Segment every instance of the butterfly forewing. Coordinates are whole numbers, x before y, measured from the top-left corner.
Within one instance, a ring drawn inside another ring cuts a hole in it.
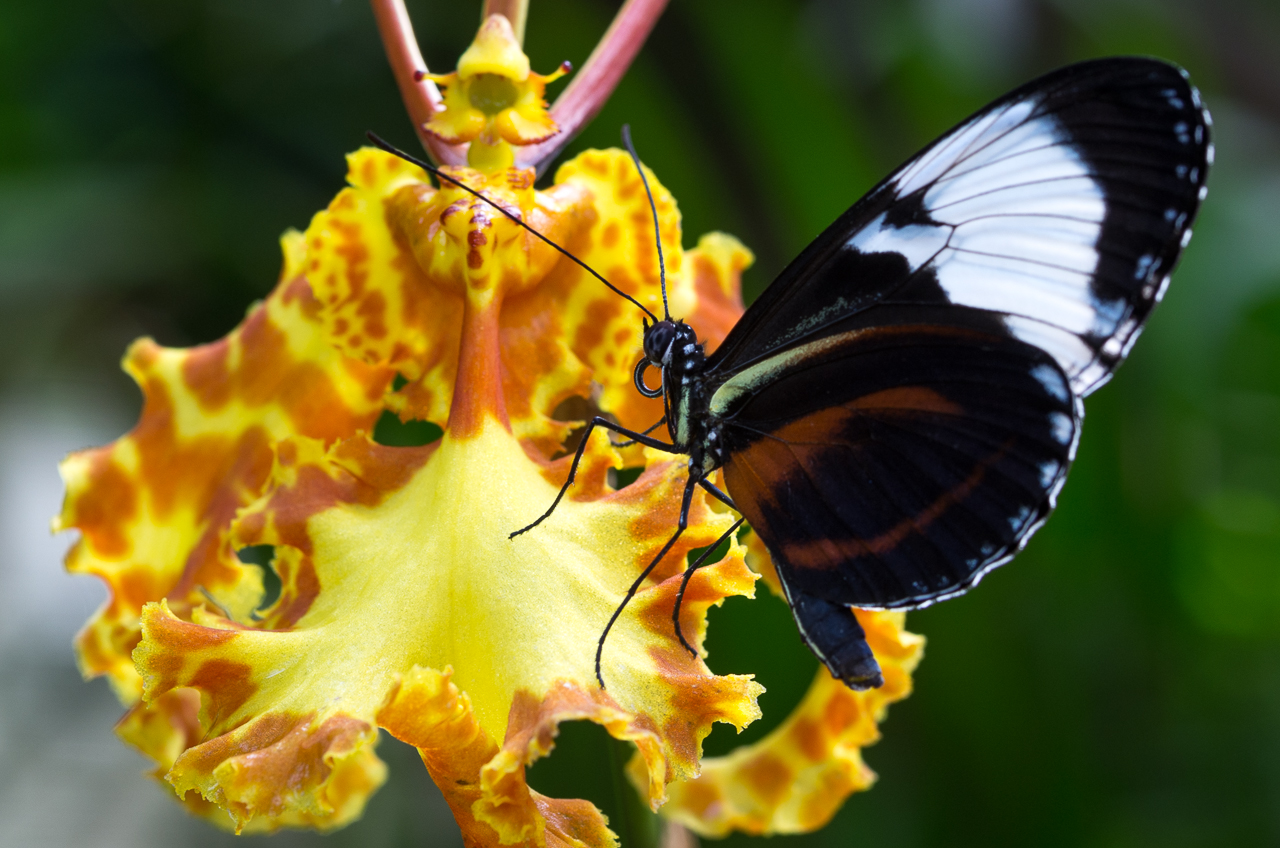
[[[1126,354],[1153,305],[1159,300],[1201,199],[1209,160],[1208,118],[1194,89],[1174,66],[1147,59],[1106,59],[1061,69],[1010,93],[938,140],[855,204],[791,264],[740,321],[707,365],[723,379],[785,349],[840,330],[835,325],[878,303],[945,303],[981,311],[999,319],[1007,332],[1052,354],[1082,397],[1104,382]]]
[[[955,128],[893,174],[836,221],[767,289],[706,363],[709,411],[724,439],[726,484],[736,503],[770,548],[805,635],[825,659],[848,639],[803,618],[801,600],[884,608],[920,606],[964,591],[1014,554],[1048,515],[1074,453],[1082,416],[1080,399],[1105,381],[1127,353],[1164,286],[1189,233],[1212,155],[1206,112],[1180,70],[1152,59],[1109,59],[1064,68],[1018,89]]]

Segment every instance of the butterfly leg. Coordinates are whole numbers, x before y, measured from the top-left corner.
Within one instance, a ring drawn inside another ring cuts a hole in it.
[[[729,495],[711,483],[705,478],[701,478],[698,482],[701,487],[705,489],[708,493],[728,506],[732,509],[737,510],[736,504],[732,500]]]
[[[683,634],[680,619],[680,611],[686,590],[692,576],[695,571],[709,564],[707,561],[723,542],[731,537],[746,520],[740,517],[731,527],[699,556],[685,571],[677,594],[672,616],[673,620],[675,633],[679,641],[694,658],[698,656],[696,649],[688,642]]]
[[[654,424],[642,431],[641,430],[642,435],[647,435],[659,427],[666,423],[666,416],[665,415]],[[637,443],[635,439],[629,439],[625,441],[614,443],[613,447],[628,447]]]
[[[527,532],[541,523],[553,513],[574,481],[580,463],[593,430],[598,427],[615,432],[630,439],[634,443],[639,443],[656,449],[674,453],[680,452],[672,445],[622,427],[600,416],[596,416],[589,423],[575,453],[567,479],[549,508],[543,514],[530,524],[509,534],[509,540]]]
[[[616,621],[637,592],[642,583],[657,566],[675,544],[687,527],[689,511],[697,480],[691,476],[684,490],[680,514],[676,531],[650,563],[640,574],[629,588],[622,601],[612,615],[599,639],[595,659],[595,671],[597,679],[602,689],[605,687],[601,671],[601,662],[604,643]]]

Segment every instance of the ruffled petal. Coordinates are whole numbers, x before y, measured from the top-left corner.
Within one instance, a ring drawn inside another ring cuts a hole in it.
[[[422,126],[426,131],[448,144],[458,144],[470,142],[478,138],[488,125],[488,117],[480,110],[472,106],[465,86],[456,73],[429,77],[444,87],[443,98],[443,109],[435,114]]]
[[[700,777],[670,786],[670,801],[662,810],[663,815],[704,836],[721,837],[735,831],[753,834],[804,833],[818,829],[830,820],[850,794],[870,788],[877,776],[862,760],[861,749],[880,740],[878,725],[884,719],[889,704],[906,698],[912,690],[911,674],[923,656],[924,637],[905,631],[905,613],[854,610],[885,677],[882,687],[854,692],[821,667],[803,700],[779,727],[758,742],[742,747],[725,756],[705,759]],[[781,591],[771,559],[757,535],[748,534],[749,563],[780,596]],[[636,760],[629,765],[633,782],[642,785],[642,769]]]
[[[129,655],[139,638],[138,617],[144,604],[165,597],[176,610],[214,602],[238,620],[245,620],[262,598],[261,570],[238,561],[225,536],[234,513],[262,494],[272,463],[272,442],[295,432],[328,441],[371,426],[382,410],[381,398],[394,373],[387,368],[350,361],[333,347],[323,324],[316,319],[320,308],[300,273],[301,237],[294,233],[284,239],[286,263],[280,286],[235,330],[220,342],[185,350],[163,348],[146,338],[131,346],[123,365],[143,390],[144,406],[138,426],[114,444],[69,455],[60,468],[67,490],[62,514],[54,521],[54,530],[79,529],[82,536],[67,555],[68,571],[98,575],[109,585],[111,596],[77,638],[78,659],[86,676],[107,675],[124,704],[132,704],[139,696],[139,679]]]

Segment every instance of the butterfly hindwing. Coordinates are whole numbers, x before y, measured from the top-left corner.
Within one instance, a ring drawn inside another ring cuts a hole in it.
[[[725,466],[726,485],[744,515],[766,542],[791,590],[840,604],[885,608],[919,605],[963,591],[993,566],[1005,560],[1046,516],[1073,455],[1080,422],[1077,404],[1057,363],[1042,351],[991,329],[948,323],[947,310],[933,309],[928,323],[886,324],[826,340],[826,349],[804,348],[792,367],[752,386],[746,373],[718,391],[731,456]]]

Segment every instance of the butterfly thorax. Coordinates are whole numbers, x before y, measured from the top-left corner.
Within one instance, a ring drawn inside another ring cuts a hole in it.
[[[710,394],[704,377],[706,354],[692,327],[682,321],[664,320],[646,328],[644,340],[645,355],[649,365],[661,369],[668,427],[674,446],[689,455],[689,467],[707,473],[722,464],[719,428],[708,412]]]

